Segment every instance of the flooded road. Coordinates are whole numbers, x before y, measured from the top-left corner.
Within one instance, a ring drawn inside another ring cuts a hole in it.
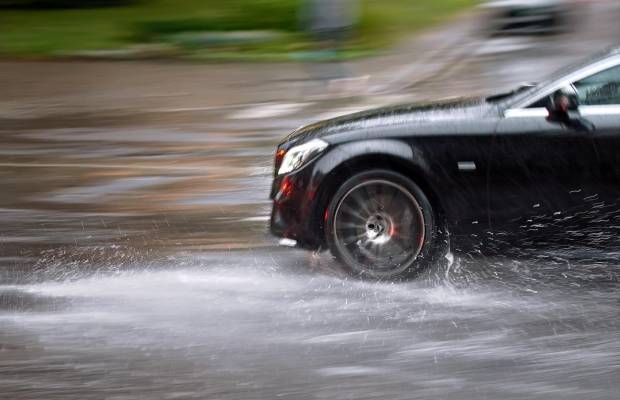
[[[378,398],[415,399],[438,398],[472,399],[489,398],[524,399],[616,399],[620,373],[619,308],[618,281],[579,266],[549,267],[517,263],[453,265],[453,270],[405,284],[372,283],[343,279],[328,260],[313,258],[298,252],[248,251],[174,258],[174,270],[140,269],[82,279],[1,287],[0,380],[3,399],[169,399]],[[511,270],[511,279],[497,277]],[[606,273],[620,273],[615,266]]]
[[[273,148],[288,131],[313,120],[401,101],[489,92],[527,80],[538,80],[550,70],[592,52],[574,43],[598,43],[597,35],[574,42],[548,37],[542,43],[523,38],[485,40],[472,59],[399,93],[349,99],[250,104],[218,108],[184,108],[117,115],[72,115],[56,118],[42,113],[34,119],[6,111],[0,134],[0,399],[429,399],[617,399],[620,386],[620,266],[617,253],[608,253],[577,262],[564,254],[529,254],[494,259],[454,254],[452,260],[410,283],[364,282],[346,277],[328,255],[279,248],[267,232]]]

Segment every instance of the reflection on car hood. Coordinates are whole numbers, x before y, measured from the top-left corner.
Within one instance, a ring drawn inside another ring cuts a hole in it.
[[[488,103],[482,98],[462,98],[435,102],[425,102],[388,106],[317,122],[298,129],[292,133],[284,141],[289,145],[317,137],[324,137],[344,132],[359,131],[403,124],[420,125],[428,123],[462,119],[479,118],[487,115],[494,106]]]

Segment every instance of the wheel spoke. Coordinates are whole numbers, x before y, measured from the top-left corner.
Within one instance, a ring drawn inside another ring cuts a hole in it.
[[[346,222],[342,222],[337,225],[337,229],[342,230],[348,229],[365,230],[365,226],[363,224],[359,224],[354,222],[350,222],[348,221]]]
[[[363,212],[366,218],[367,218],[372,214],[372,210],[369,207],[369,197],[364,198],[362,193],[360,192],[362,191],[357,191],[352,195],[352,199],[359,207]]]
[[[377,253],[377,257],[381,259],[385,258],[384,256],[387,246],[388,248],[387,244],[383,244],[385,245],[379,245],[378,248]]]
[[[400,192],[398,191],[392,191],[392,194],[386,209],[393,210],[393,208],[394,202],[397,197],[399,197]]]
[[[363,216],[360,212],[355,210],[348,205],[343,205],[343,207],[339,210],[346,214],[350,215],[363,222],[365,222],[367,218]]]
[[[343,242],[345,246],[348,246],[354,243],[358,242],[358,241],[366,236],[363,232],[362,234],[356,235],[350,235],[343,239]]]

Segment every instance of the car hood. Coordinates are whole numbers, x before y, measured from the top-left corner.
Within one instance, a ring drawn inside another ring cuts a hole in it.
[[[496,108],[482,98],[460,98],[433,102],[423,102],[388,106],[347,115],[314,123],[300,128],[290,134],[283,143],[287,147],[316,138],[325,138],[348,132],[357,131],[365,132],[398,125],[419,126],[446,123],[452,120],[472,119],[484,117]]]

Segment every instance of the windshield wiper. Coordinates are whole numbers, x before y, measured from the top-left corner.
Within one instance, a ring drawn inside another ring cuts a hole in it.
[[[531,82],[526,82],[521,84],[511,91],[490,96],[486,98],[486,101],[491,103],[503,100],[507,98],[522,92],[530,89],[536,86],[538,84]]]

